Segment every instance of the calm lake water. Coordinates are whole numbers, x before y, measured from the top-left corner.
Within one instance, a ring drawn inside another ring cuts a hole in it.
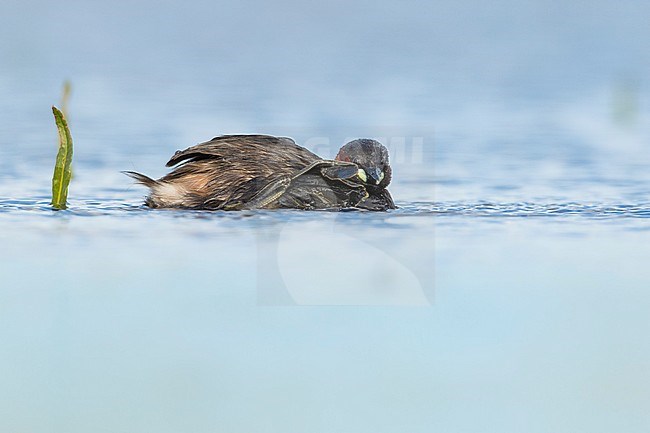
[[[288,1],[272,2],[57,2],[8,0],[0,5],[0,431],[7,432],[572,432],[650,431],[650,176],[649,3],[633,1],[560,4],[548,1],[330,2],[310,5]],[[327,158],[351,137],[376,137],[389,147],[394,169],[392,193],[400,209],[388,213],[268,211],[238,213],[150,210],[141,206],[145,191],[119,172],[133,169],[158,178],[172,152],[224,133],[250,132],[289,136]],[[68,211],[53,212],[47,203],[57,138],[49,106],[59,103],[62,82],[68,78],[74,87],[68,117],[76,145]]]

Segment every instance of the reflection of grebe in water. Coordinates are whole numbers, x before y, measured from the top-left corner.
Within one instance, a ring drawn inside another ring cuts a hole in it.
[[[353,140],[342,147],[334,160],[325,160],[297,144],[290,138],[261,135],[225,135],[175,153],[166,166],[177,166],[172,172],[157,180],[135,172],[124,172],[152,190],[146,200],[146,205],[153,208],[175,208],[227,210],[295,208],[300,209],[331,209],[356,208],[378,211],[396,208],[390,194],[386,189],[391,179],[391,168],[388,161],[388,151],[380,142],[368,139]]]

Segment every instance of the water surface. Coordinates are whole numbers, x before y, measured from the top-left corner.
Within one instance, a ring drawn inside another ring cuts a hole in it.
[[[650,111],[646,77],[650,62],[647,20],[650,8],[640,1],[558,5],[547,2],[333,2],[310,6],[289,2],[143,2],[125,5],[90,2],[4,2],[0,7],[0,222],[0,430],[39,432],[84,431],[229,432],[575,432],[648,432],[650,266]],[[349,138],[376,137],[389,147],[395,173],[391,192],[400,208],[386,213],[270,211],[230,212],[150,210],[141,205],[146,192],[119,171],[137,170],[158,178],[172,152],[223,133],[257,132],[290,136],[326,158]],[[52,211],[48,203],[56,136],[49,106],[57,102],[64,78],[74,83],[69,117],[76,148],[68,211]]]

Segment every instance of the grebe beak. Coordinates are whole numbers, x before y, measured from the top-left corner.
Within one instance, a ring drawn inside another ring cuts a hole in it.
[[[367,173],[370,178],[368,183],[374,183],[375,185],[379,185],[383,179],[384,175],[383,171],[377,168],[372,168],[367,170]]]

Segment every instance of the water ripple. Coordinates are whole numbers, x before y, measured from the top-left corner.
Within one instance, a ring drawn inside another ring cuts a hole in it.
[[[524,202],[502,203],[480,202],[416,202],[403,204],[400,210],[404,213],[421,214],[429,214],[445,216],[496,217],[518,217],[523,218],[540,217],[582,217],[598,219],[627,218],[650,218],[650,203],[632,204],[584,203],[573,202],[561,203],[540,203]]]
[[[480,202],[407,202],[398,203],[399,209],[386,213],[372,213],[363,211],[344,212],[351,218],[371,215],[386,217],[394,216],[489,217],[502,217],[507,218],[582,217],[597,219],[630,218],[650,218],[650,203],[631,204],[591,203],[580,203],[576,202],[556,203],[512,202],[501,203],[478,201]],[[161,215],[176,217],[207,218],[230,218],[237,219],[254,216],[261,219],[270,218],[311,218],[320,213],[291,210],[273,211],[251,211],[235,212],[182,210],[152,210],[138,203],[127,203],[114,199],[105,199],[97,198],[72,201],[69,205],[69,209],[64,211],[53,211],[46,197],[37,197],[32,199],[0,199],[0,214],[13,214],[24,213],[47,216],[67,215],[88,217],[97,216],[106,216],[127,217],[131,215]]]

